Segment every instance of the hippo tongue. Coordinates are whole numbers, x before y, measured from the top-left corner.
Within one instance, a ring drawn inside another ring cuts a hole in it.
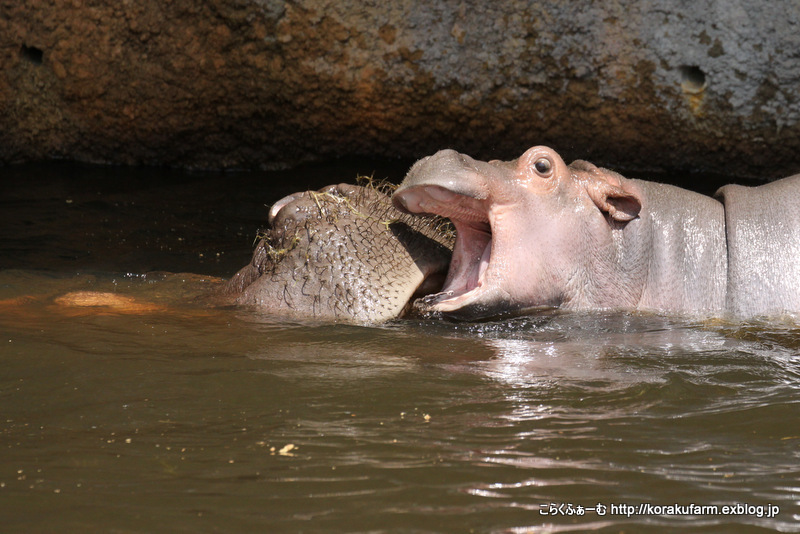
[[[441,292],[427,295],[415,301],[414,306],[418,311],[424,314],[438,311],[437,306],[441,304],[459,300],[459,298],[482,286],[484,274],[489,266],[491,260],[492,236],[488,223],[467,222],[453,218],[451,221],[456,228],[457,235],[449,270]]]

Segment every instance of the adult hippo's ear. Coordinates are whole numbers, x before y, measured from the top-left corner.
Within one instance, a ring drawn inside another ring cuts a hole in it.
[[[625,190],[622,184],[617,185],[610,183],[603,178],[605,177],[596,176],[595,179],[586,184],[586,190],[589,196],[598,208],[605,213],[615,221],[620,222],[628,222],[636,218],[641,210],[642,206],[640,198],[634,192]]]
[[[289,195],[274,203],[269,210],[268,221],[270,225],[273,225],[275,220],[280,212],[284,207],[292,202],[300,199],[300,198],[307,193],[302,192],[298,192]]]

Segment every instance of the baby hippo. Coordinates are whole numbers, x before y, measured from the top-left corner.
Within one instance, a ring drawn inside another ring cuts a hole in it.
[[[449,265],[453,240],[452,231],[448,232],[446,223],[436,217],[418,218],[401,212],[392,206],[390,197],[374,186],[339,184],[314,192],[295,193],[272,205],[269,216],[270,227],[258,243],[251,262],[232,277],[222,289],[222,296],[238,306],[245,306],[278,316],[358,323],[378,323],[401,316],[411,308],[410,303],[413,299],[440,289]]]
[[[518,160],[481,162],[448,149],[416,162],[392,197],[396,207],[409,213],[438,215],[450,219],[458,232],[450,268],[442,293],[421,299],[420,309],[466,319],[544,309],[590,310],[613,309],[746,317],[800,312],[800,175],[754,188],[731,185],[721,188],[713,198],[668,185],[630,179],[580,160],[567,165],[554,150],[540,145],[527,150]]]

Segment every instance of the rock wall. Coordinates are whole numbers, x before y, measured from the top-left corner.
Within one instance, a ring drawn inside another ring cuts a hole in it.
[[[707,169],[731,174],[770,177],[800,169],[800,4],[793,1],[723,0],[495,1],[459,1],[231,0],[0,0],[0,163],[57,157],[96,162],[204,167],[272,167],[345,155],[360,155],[415,158],[449,146],[478,157],[513,158],[533,144],[549,144],[566,156],[624,168]]]

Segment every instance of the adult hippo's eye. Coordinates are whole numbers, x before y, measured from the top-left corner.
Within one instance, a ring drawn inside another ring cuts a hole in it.
[[[552,169],[552,164],[550,160],[546,158],[540,158],[534,163],[534,167],[537,173],[543,176],[547,175]]]

